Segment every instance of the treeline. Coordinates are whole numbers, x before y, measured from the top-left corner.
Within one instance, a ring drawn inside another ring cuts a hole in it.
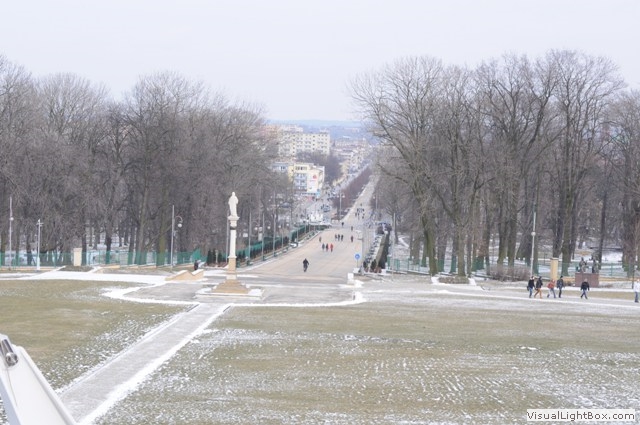
[[[383,143],[376,170],[380,176],[378,190],[380,206],[398,217],[400,225],[414,234],[413,257],[427,263],[433,275],[442,270],[446,253],[453,252],[450,271],[464,276],[477,267],[490,267],[490,256],[497,256],[497,265],[513,269],[516,259],[537,260],[541,246],[549,246],[551,256],[560,258],[565,276],[577,248],[595,246],[596,259],[600,261],[603,248],[609,245],[623,246],[625,264],[631,274],[636,269],[640,214],[640,92],[627,89],[614,63],[607,58],[590,56],[577,51],[555,50],[537,58],[514,55],[489,60],[474,68],[446,66],[438,59],[429,57],[404,58],[377,71],[356,77],[350,85],[352,97],[371,130]]]
[[[228,198],[234,190],[240,200],[238,207],[241,217],[249,217],[249,210],[275,215],[276,197],[291,196],[291,188],[283,176],[274,174],[270,169],[275,149],[264,128],[265,119],[259,107],[248,104],[230,102],[225,96],[210,92],[202,83],[189,81],[179,75],[167,72],[142,77],[121,101],[112,100],[106,89],[74,75],[62,74],[36,79],[26,70],[0,55],[0,252],[4,264],[7,250],[34,252],[37,231],[36,222],[41,221],[41,253],[62,253],[81,246],[86,251],[104,243],[108,252],[123,247],[131,253],[132,263],[147,263],[151,251],[157,264],[166,264],[174,225],[174,251],[225,251],[227,230]],[[12,239],[9,245],[9,227]]]

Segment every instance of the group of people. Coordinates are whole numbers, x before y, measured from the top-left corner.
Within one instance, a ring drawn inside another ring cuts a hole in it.
[[[536,276],[531,276],[527,284],[527,289],[529,292],[529,298],[535,298],[537,297],[542,298],[543,281],[541,276],[535,277]],[[548,289],[547,298],[551,297],[556,298],[555,288],[558,288],[558,298],[562,298],[562,291],[565,285],[562,274],[556,282],[552,278],[546,285]],[[580,286],[581,295],[580,298],[588,299],[588,293],[590,290],[590,283],[585,279]],[[640,281],[634,280],[632,287],[635,295],[634,302],[639,304],[640,300]]]
[[[325,251],[325,249],[328,253],[329,249],[332,253],[333,251],[334,245],[332,244],[327,243],[327,244],[322,243],[321,247],[322,251]]]
[[[529,294],[529,298],[533,298],[537,297],[542,298],[542,289],[544,285],[541,275],[536,280],[535,276],[531,276],[528,282],[527,287]],[[555,289],[558,288],[558,298],[562,298],[562,291],[565,285],[562,275],[557,281],[557,282],[552,279],[546,285],[548,289],[547,298],[550,298],[552,294],[555,299],[556,295]]]

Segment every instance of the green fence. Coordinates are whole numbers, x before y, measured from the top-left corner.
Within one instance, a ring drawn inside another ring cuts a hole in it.
[[[215,264],[226,263],[228,259],[227,253],[221,250],[211,250],[203,254],[199,249],[194,251],[174,252],[172,256],[170,252],[140,251],[114,250],[110,251],[102,250],[90,250],[82,253],[81,264],[85,266],[102,266],[117,265],[121,266],[144,265],[154,265],[160,267],[174,265],[192,264],[198,260],[204,263]],[[274,256],[279,252],[289,249],[292,243],[296,243],[309,233],[313,233],[315,229],[308,226],[301,226],[283,234],[274,236],[267,236],[261,241],[253,243],[250,247],[238,249],[236,255],[238,266],[249,264],[254,260]],[[11,256],[4,252],[0,252],[0,268],[36,267],[36,253],[19,252],[13,252]],[[52,251],[40,254],[40,267],[60,267],[73,265],[73,252]]]
[[[205,261],[199,250],[191,252],[174,252],[172,257],[170,253],[144,252],[114,251],[98,250],[92,250],[82,254],[81,265],[94,266],[118,265],[122,266],[143,265],[169,266],[172,261],[174,265],[193,263],[197,260]],[[40,267],[60,267],[73,265],[73,252],[51,251],[40,255]],[[14,255],[10,257],[5,253],[0,253],[0,265],[7,268],[36,267],[37,263],[37,259],[35,254],[28,254],[23,252],[18,255]]]

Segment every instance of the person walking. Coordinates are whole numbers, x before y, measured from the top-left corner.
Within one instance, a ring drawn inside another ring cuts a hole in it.
[[[581,285],[581,289],[582,293],[580,298],[583,298],[588,299],[587,293],[590,289],[590,286],[588,281],[586,280],[584,280]]]
[[[554,300],[556,297],[555,288],[555,284],[553,280],[554,279],[551,279],[547,286],[548,290],[547,298],[550,298],[550,295],[553,294],[553,295]]]
[[[556,286],[558,289],[558,298],[561,298],[562,294],[562,290],[564,286],[563,276],[561,275],[557,282],[556,281]]]
[[[328,245],[330,246],[330,251],[333,252],[334,245],[332,244]]]
[[[636,280],[634,280],[633,285],[633,289],[635,294],[635,298],[634,302],[637,303],[639,302],[640,294],[640,281]]]
[[[534,298],[539,295],[540,300],[542,297],[542,293],[541,289],[543,285],[543,282],[541,276],[539,276],[537,280],[535,285],[535,289]]]
[[[527,287],[527,288],[529,292],[529,298],[532,298],[533,292],[535,285],[535,283],[534,276],[531,276],[528,282]]]

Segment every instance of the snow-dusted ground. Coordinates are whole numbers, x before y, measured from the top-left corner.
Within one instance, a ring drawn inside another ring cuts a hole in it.
[[[174,356],[96,423],[101,424],[224,424],[247,423],[274,424],[330,424],[523,423],[527,408],[640,408],[640,343],[634,335],[640,308],[629,300],[603,300],[594,290],[589,301],[580,300],[573,290],[561,300],[529,300],[525,292],[511,289],[485,291],[480,287],[426,283],[423,278],[365,282],[359,290],[367,302],[341,307],[272,307],[249,305],[233,308]]]
[[[388,424],[523,423],[527,408],[640,408],[640,341],[635,337],[640,311],[629,290],[620,290],[622,297],[611,296],[611,290],[593,290],[588,301],[580,300],[575,288],[569,288],[562,299],[530,300],[521,285],[475,282],[470,285],[447,285],[426,277],[388,276],[376,279],[362,278],[337,289],[354,295],[336,303],[314,298],[266,305],[259,302],[229,301],[230,308],[173,352],[159,367],[145,369],[145,375],[119,390],[102,416],[91,421],[96,424]],[[144,289],[118,288],[104,292],[113,299],[150,303],[192,304],[197,301],[166,295],[169,288],[163,276],[70,273],[56,272],[31,277],[42,279],[85,279],[140,283]],[[265,288],[277,300],[292,298],[291,289],[281,284]],[[206,271],[209,278],[216,279],[220,271]]]

